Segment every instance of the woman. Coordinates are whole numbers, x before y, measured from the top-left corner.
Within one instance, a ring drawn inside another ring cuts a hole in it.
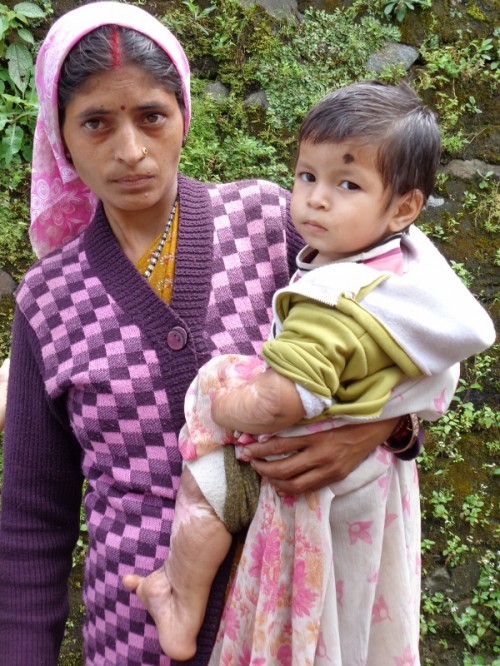
[[[167,555],[181,463],[176,437],[183,423],[183,396],[201,364],[219,353],[255,354],[268,331],[272,293],[286,284],[300,241],[289,220],[287,192],[268,182],[251,181],[209,186],[177,174],[179,156],[190,122],[189,69],[184,53],[172,34],[149,14],[132,5],[106,2],[76,8],[55,22],[40,50],[36,70],[40,107],[34,147],[31,237],[40,256],[51,252],[28,272],[18,291],[13,336],[5,437],[0,544],[0,642],[4,664],[56,665],[68,609],[67,584],[78,527],[83,478],[89,482],[84,501],[90,543],[85,572],[85,655],[87,664],[167,665],[171,661],[161,654],[155,627],[138,599],[123,588],[119,580],[127,573],[147,574],[158,568]],[[297,450],[297,440],[274,439],[254,447],[254,467],[281,491],[296,492],[317,488],[346,475],[393,431],[395,422],[344,429],[341,442],[335,433],[305,437],[294,457],[267,463],[257,458]],[[229,557],[216,577],[193,664],[207,664],[217,630],[230,563]]]

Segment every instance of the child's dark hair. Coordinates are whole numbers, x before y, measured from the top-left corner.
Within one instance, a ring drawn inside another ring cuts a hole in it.
[[[64,125],[65,110],[67,105],[89,77],[95,74],[111,70],[121,65],[135,65],[141,68],[161,86],[175,94],[180,110],[184,115],[184,105],[181,80],[171,60],[164,50],[148,37],[132,29],[113,25],[105,25],[97,28],[78,41],[66,57],[61,68],[58,86],[58,102],[60,127]]]
[[[326,96],[309,111],[302,124],[299,134],[299,142],[322,143],[337,143],[348,140],[377,146],[377,165],[385,187],[390,189],[392,195],[402,195],[416,189],[422,192],[426,201],[432,191],[441,151],[439,128],[435,114],[423,104],[411,87],[404,83],[395,86],[369,81],[344,87]]]

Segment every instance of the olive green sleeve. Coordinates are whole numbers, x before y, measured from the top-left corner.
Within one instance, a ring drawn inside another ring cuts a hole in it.
[[[332,307],[295,294],[290,302],[290,308],[283,323],[283,329],[276,338],[265,343],[262,350],[262,356],[273,369],[317,395],[324,397],[335,397],[334,404],[323,415],[338,415],[377,416],[389,399],[393,388],[411,369],[413,376],[421,374],[407,355],[379,324],[375,336],[371,335],[370,316],[367,312],[358,322],[351,313],[346,314]]]

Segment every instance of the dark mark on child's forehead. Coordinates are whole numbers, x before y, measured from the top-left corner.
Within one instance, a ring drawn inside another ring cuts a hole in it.
[[[345,164],[348,164],[354,161],[355,159],[353,155],[349,153],[347,153],[343,155],[343,160]]]

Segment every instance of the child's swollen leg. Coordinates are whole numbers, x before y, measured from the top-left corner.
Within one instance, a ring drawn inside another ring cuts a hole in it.
[[[202,624],[212,583],[220,565],[229,551],[232,537],[203,496],[189,470],[184,468],[177,498],[172,532],[170,552],[162,567],[148,576],[125,575],[122,582],[128,590],[135,591],[157,625],[160,643],[164,652],[173,659],[182,660],[191,658],[196,653],[196,639]]]

